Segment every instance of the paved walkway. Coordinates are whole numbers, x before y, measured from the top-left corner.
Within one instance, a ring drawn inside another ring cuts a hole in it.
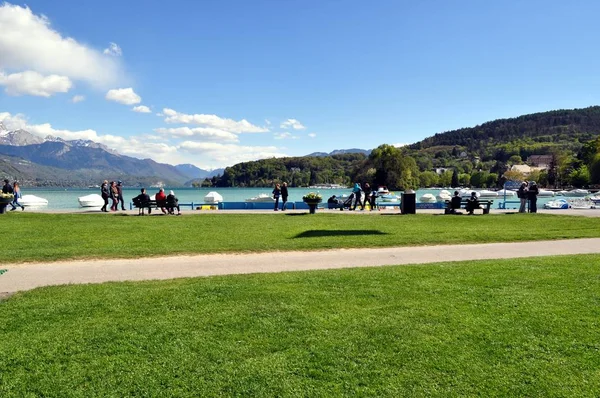
[[[595,253],[600,253],[600,238],[587,239],[563,240],[511,243],[478,244],[366,249],[344,249],[310,252],[274,252],[255,254],[225,254],[182,256],[120,260],[98,260],[45,263],[33,263],[18,265],[2,265],[0,268],[9,270],[0,276],[0,296],[42,286],[119,281],[161,280],[174,278],[234,274],[259,273],[392,265],[400,265],[455,261],[527,257]]]

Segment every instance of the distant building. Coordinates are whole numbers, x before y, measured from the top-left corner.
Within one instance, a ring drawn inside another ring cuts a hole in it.
[[[440,175],[449,170],[453,170],[449,168],[437,167],[439,168],[435,168],[434,170],[436,174]]]
[[[526,163],[532,166],[539,167],[543,169],[548,169],[552,161],[552,155],[530,155],[527,159]]]
[[[527,165],[513,165],[510,170],[515,171],[521,172],[524,176],[525,177],[529,176],[530,173],[534,171],[538,171],[545,170],[545,168],[543,167],[534,167]]]

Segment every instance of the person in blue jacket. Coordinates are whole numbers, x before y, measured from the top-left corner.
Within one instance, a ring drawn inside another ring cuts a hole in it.
[[[362,191],[360,183],[355,183],[352,193],[354,196],[354,201],[353,208],[350,210],[355,210],[357,205],[362,203],[361,198],[361,191]]]

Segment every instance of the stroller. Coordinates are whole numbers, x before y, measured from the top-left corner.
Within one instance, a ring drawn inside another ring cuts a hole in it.
[[[345,208],[349,210],[350,210],[353,208],[354,202],[356,197],[356,195],[353,191],[353,193],[351,193],[345,201],[344,200],[339,209],[343,211],[344,209]],[[356,199],[356,200],[360,200],[358,199]]]

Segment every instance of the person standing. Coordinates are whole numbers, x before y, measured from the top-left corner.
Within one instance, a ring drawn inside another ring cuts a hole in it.
[[[108,200],[110,196],[110,188],[107,180],[104,180],[104,181],[101,186],[101,196],[104,201],[104,204],[101,209],[102,212],[108,212],[107,208],[108,204]]]
[[[274,190],[272,191],[273,197],[274,200],[275,198],[274,207],[274,211],[278,211],[279,200],[281,195],[281,189],[280,184],[277,183],[275,186]]]
[[[529,212],[532,213],[537,213],[537,195],[539,194],[539,190],[537,186],[535,181],[532,181],[528,189],[527,193],[527,197],[529,201]]]
[[[120,202],[121,208],[124,212],[126,209],[124,204],[123,189],[122,181],[119,180],[117,183],[118,199],[119,204]]]
[[[363,184],[364,200],[362,204],[362,210],[364,210],[368,202],[371,211],[372,209],[373,211],[374,205],[371,201],[371,193],[372,191],[369,183],[367,182]]]
[[[11,211],[16,210],[17,206],[24,210],[24,206],[19,203],[18,201],[21,197],[20,187],[18,182],[15,181],[13,185],[13,192],[14,198],[11,204],[12,208]]]
[[[282,210],[285,211],[287,206],[288,196],[288,191],[287,182],[283,182],[281,189],[282,206]]]
[[[525,213],[526,211],[526,207],[528,199],[528,183],[523,181],[517,192],[517,195],[520,200],[520,204],[519,213]]]

